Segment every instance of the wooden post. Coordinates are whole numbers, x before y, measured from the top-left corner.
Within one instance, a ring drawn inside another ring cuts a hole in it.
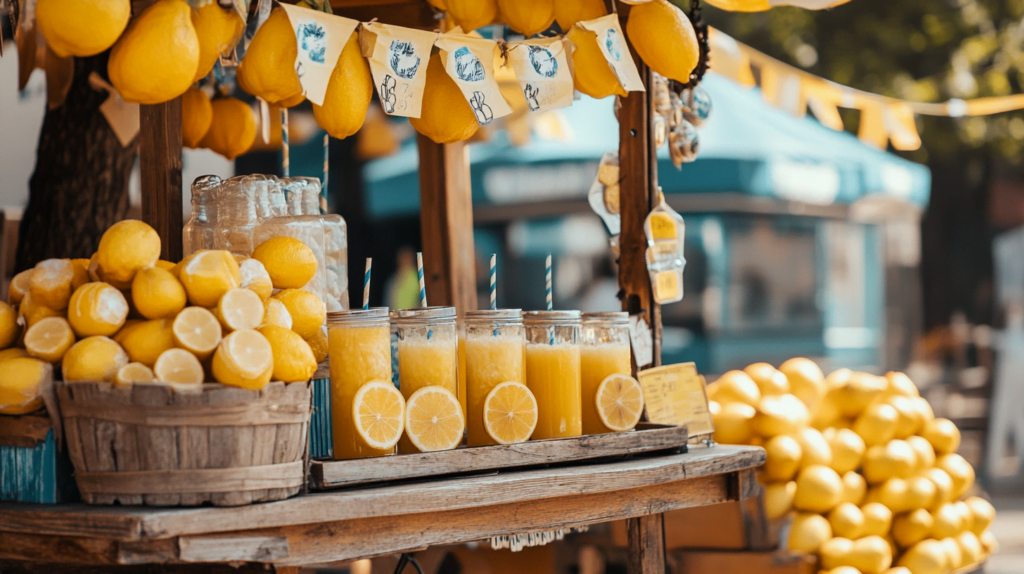
[[[665,557],[663,523],[663,514],[658,513],[634,518],[627,520],[627,534],[629,547],[627,569],[628,574],[665,574]]]
[[[183,255],[182,236],[183,223],[182,204],[182,156],[181,97],[162,104],[140,106],[140,155],[142,202],[142,218],[159,233],[162,245],[161,259],[174,262],[180,261]]]
[[[424,271],[428,302],[432,306],[455,306],[461,316],[465,311],[477,308],[472,209],[468,151],[464,142],[443,145],[437,144],[422,135],[418,135],[422,246],[424,255]]]

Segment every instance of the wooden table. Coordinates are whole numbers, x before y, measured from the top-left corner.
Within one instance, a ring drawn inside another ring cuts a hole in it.
[[[48,506],[0,503],[0,563],[17,570],[34,565],[33,571],[80,571],[87,566],[104,567],[102,572],[154,571],[151,565],[188,565],[194,573],[197,566],[230,563],[292,571],[302,565],[380,556],[438,545],[485,539],[498,535],[548,530],[629,518],[630,572],[648,574],[665,572],[661,512],[746,498],[759,492],[753,469],[764,462],[765,452],[759,447],[720,446],[693,448],[690,453],[641,457],[615,462],[492,473],[484,475],[303,495],[285,501],[230,508],[158,509],[141,507],[99,507],[79,504]]]

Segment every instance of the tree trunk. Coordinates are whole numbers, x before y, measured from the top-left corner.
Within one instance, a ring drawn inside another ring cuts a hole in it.
[[[96,249],[103,232],[112,224],[126,217],[129,208],[128,181],[138,148],[138,138],[124,148],[98,108],[110,94],[91,88],[88,79],[93,70],[105,78],[108,53],[92,57],[75,59],[73,80],[65,102],[59,107],[46,111],[38,143],[36,168],[29,182],[29,200],[21,221],[16,259],[16,271],[24,270],[47,258],[89,258]]]

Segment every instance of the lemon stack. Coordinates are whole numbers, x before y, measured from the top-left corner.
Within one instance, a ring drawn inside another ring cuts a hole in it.
[[[760,475],[765,484],[765,511],[771,519],[794,513],[787,547],[819,555],[821,569],[830,574],[945,574],[980,563],[995,549],[996,541],[988,529],[996,512],[982,497],[966,497],[975,479],[973,467],[957,453],[961,434],[951,421],[935,418],[932,409],[906,374],[891,372],[883,377],[841,369],[825,377],[812,361],[797,358],[786,362],[777,369],[763,362],[726,374],[708,388],[718,442],[764,446],[768,457]]]
[[[314,294],[291,287],[308,282],[316,272],[316,262],[310,249],[294,238],[275,238],[256,248],[253,259],[215,250],[197,251],[178,264],[160,260],[160,238],[150,226],[137,220],[119,221],[105,232],[92,259],[49,259],[16,276],[10,286],[9,303],[0,303],[0,413],[20,414],[40,408],[39,386],[48,373],[47,364],[59,365],[65,382],[94,381],[122,384],[160,382],[193,386],[210,380],[246,389],[260,389],[273,379],[288,383],[308,381],[327,352],[321,327],[326,317],[322,301]]]

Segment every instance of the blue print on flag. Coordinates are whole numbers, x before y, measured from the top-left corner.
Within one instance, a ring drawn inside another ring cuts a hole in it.
[[[475,55],[466,47],[461,47],[454,52],[456,68],[456,75],[462,80],[468,82],[477,82],[485,79],[485,73],[483,65]]]
[[[325,29],[316,22],[312,21],[299,24],[299,47],[307,56],[310,61],[320,64],[324,64],[326,51],[327,37]]]
[[[618,32],[614,28],[610,28],[606,31],[605,38],[605,46],[608,53],[614,60],[619,61],[621,58],[621,46]]]
[[[543,77],[548,78],[552,78],[557,74],[558,68],[558,63],[551,52],[544,47],[528,45],[529,55],[529,59],[536,72]]]
[[[415,54],[414,45],[410,42],[399,40],[394,40],[389,48],[389,63],[393,71],[400,77],[406,79],[412,79],[415,75],[418,69],[420,62],[420,58]]]

